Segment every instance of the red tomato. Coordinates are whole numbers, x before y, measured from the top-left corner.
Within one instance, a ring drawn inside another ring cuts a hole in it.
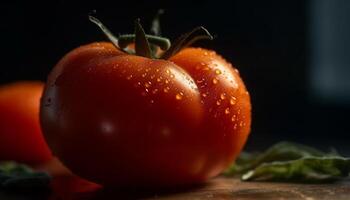
[[[29,81],[27,82],[19,82],[6,85],[0,87],[0,160],[12,160],[32,164],[37,164],[48,160],[52,157],[50,151],[41,133],[39,121],[39,108],[40,98],[43,90],[44,84],[40,82]]]
[[[250,98],[237,70],[229,63],[213,51],[197,48],[186,48],[168,60],[153,59],[127,54],[118,50],[110,43],[92,43],[78,48],[67,54],[55,67],[49,76],[41,104],[41,123],[46,139],[54,154],[74,173],[89,180],[106,185],[120,186],[161,187],[197,183],[217,175],[230,165],[242,149],[250,130],[251,116]]]

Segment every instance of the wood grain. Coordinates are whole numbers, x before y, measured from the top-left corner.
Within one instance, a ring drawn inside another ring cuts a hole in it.
[[[173,188],[172,191],[144,192],[138,190],[134,191],[127,191],[112,189],[105,189],[99,186],[90,183],[75,177],[65,177],[58,179],[54,179],[51,191],[44,194],[23,194],[0,191],[0,200],[7,200],[9,199],[14,200],[38,199],[63,200],[83,200],[116,199],[135,199],[158,200],[236,200],[299,200],[350,200],[350,180],[346,181],[329,184],[302,184],[280,183],[248,182],[242,182],[238,179],[232,178],[218,177],[209,181],[203,185],[185,189]]]

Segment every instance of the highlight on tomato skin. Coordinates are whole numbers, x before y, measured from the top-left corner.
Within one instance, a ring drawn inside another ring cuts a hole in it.
[[[44,87],[44,83],[37,81],[20,81],[0,86],[0,161],[10,160],[30,164],[37,164],[49,161],[52,157],[51,153],[42,135],[39,120],[39,108],[40,100]]]
[[[118,46],[118,40],[112,35],[107,36],[112,42],[97,42],[81,46],[67,53],[50,72],[41,101],[40,112],[40,121],[45,138],[53,153],[71,172],[87,180],[106,186],[156,188],[201,183],[219,174],[231,164],[243,148],[250,131],[251,117],[251,107],[249,94],[237,70],[233,66],[214,51],[201,48],[183,48],[188,44],[179,42],[161,52],[151,50],[147,38],[140,24],[136,21],[135,34],[130,36],[135,40],[135,49],[124,49]],[[188,41],[193,41],[192,36],[199,32],[210,38],[206,29],[200,27],[186,34]],[[97,19],[93,19],[107,34],[111,34]],[[131,39],[127,37],[122,46],[128,47],[132,46],[127,42]]]

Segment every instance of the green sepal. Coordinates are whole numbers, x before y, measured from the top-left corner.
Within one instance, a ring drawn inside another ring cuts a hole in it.
[[[160,58],[163,59],[168,59],[172,56],[179,52],[180,50],[185,48],[189,46],[195,42],[202,39],[207,39],[211,40],[214,38],[213,37],[208,31],[208,30],[201,26],[194,28],[193,30],[186,33],[177,38],[171,47],[166,51],[164,53]]]
[[[136,19],[135,22],[135,49],[136,55],[143,56],[143,57],[152,58],[152,51],[151,51],[149,43],[146,37],[146,35],[142,26],[140,23],[140,19]]]

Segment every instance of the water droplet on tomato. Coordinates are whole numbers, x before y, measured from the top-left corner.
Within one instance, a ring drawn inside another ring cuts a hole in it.
[[[147,88],[149,88],[151,86],[151,82],[147,82],[143,85]]]
[[[162,90],[166,93],[168,93],[170,89],[169,87],[166,87]]]
[[[176,94],[175,98],[177,99],[175,100],[181,100],[183,97],[183,93],[181,92],[177,94]]]
[[[233,115],[231,118],[231,120],[232,122],[236,121],[236,115]]]
[[[216,105],[221,105],[221,101],[219,100],[217,100],[216,103]]]
[[[220,97],[223,101],[226,97],[226,94],[224,93],[223,92],[220,96]]]
[[[204,80],[204,78],[201,79],[196,81],[198,83],[202,83]]]
[[[161,82],[161,79],[159,78],[157,78],[157,82]]]
[[[202,95],[204,98],[208,96],[207,95],[206,93],[202,93]]]
[[[231,105],[235,105],[236,103],[236,98],[235,97],[231,97],[230,99],[230,103]]]
[[[221,73],[222,72],[218,69],[216,69],[215,72],[215,74],[220,75]]]
[[[225,114],[229,114],[230,113],[230,109],[228,108],[225,109]]]
[[[154,100],[150,100],[150,103],[153,104],[154,102]]]
[[[218,79],[214,78],[213,78],[212,82],[213,84],[217,84],[218,83]]]
[[[205,88],[207,85],[207,83],[205,83],[201,85],[200,88]]]
[[[166,72],[168,75],[170,73],[169,69],[167,69]]]
[[[130,80],[133,76],[134,75],[129,75],[128,77],[127,75],[127,80]]]
[[[156,94],[158,91],[157,87],[156,89],[153,89],[152,92],[154,94]]]
[[[141,77],[145,77],[147,74],[147,73],[145,73],[141,75],[143,76]]]

